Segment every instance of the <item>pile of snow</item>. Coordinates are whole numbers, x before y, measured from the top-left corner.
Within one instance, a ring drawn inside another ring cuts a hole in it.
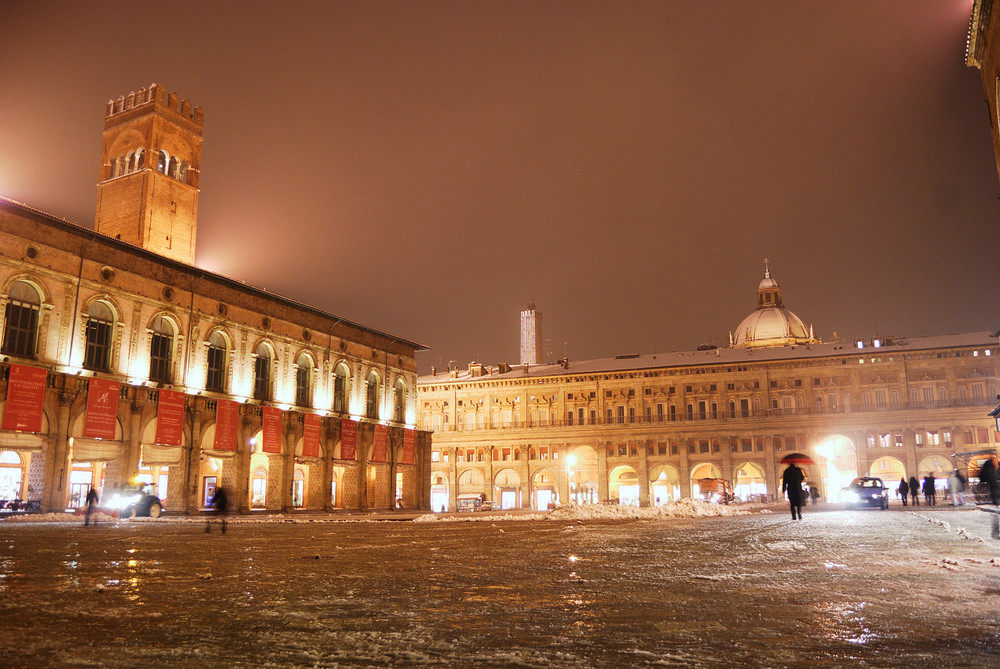
[[[653,507],[641,508],[629,505],[596,505],[592,504],[578,505],[573,504],[560,507],[546,515],[545,518],[555,520],[596,519],[650,519],[745,515],[749,514],[749,510],[733,506],[709,503],[689,498]]]
[[[549,512],[530,515],[518,514],[499,514],[484,513],[465,516],[438,516],[434,514],[425,514],[414,519],[414,522],[462,522],[516,520],[568,520],[607,519],[611,520],[626,519],[646,520],[670,518],[687,518],[717,516],[747,515],[751,510],[734,506],[714,504],[688,498],[654,507],[641,508],[629,505],[577,504],[566,505]]]
[[[85,520],[85,515],[71,512],[53,512],[49,513],[35,513],[12,515],[4,519],[5,522],[77,522],[82,524]],[[113,522],[118,520],[117,516],[99,512],[93,512],[90,518],[90,523],[101,522]]]

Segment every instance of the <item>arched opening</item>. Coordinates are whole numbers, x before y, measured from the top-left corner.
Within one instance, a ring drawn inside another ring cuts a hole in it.
[[[2,451],[0,455],[0,508],[16,510],[13,502],[24,500],[26,496],[26,463],[20,454],[14,451]]]
[[[756,463],[747,462],[737,468],[735,473],[734,492],[734,498],[747,502],[762,502],[767,501],[767,489],[765,473],[762,466]]]
[[[268,470],[266,466],[260,465],[254,468],[252,472],[251,479],[250,503],[251,509],[262,509],[266,508],[267,498],[267,492]]]
[[[550,504],[554,506],[558,502],[556,487],[556,478],[550,470],[543,469],[534,473],[532,480],[532,508],[536,510],[546,510],[550,508]]]
[[[819,463],[817,467],[822,483],[821,489],[826,491],[826,499],[830,502],[843,502],[843,491],[858,474],[856,450],[854,443],[847,437],[840,435],[832,435],[815,447],[815,452],[823,458],[823,462]],[[808,481],[809,476],[807,471],[806,476]]]
[[[227,364],[228,357],[227,353],[230,347],[228,339],[223,333],[217,330],[210,335],[207,344],[206,377],[206,390],[221,393],[226,392]]]
[[[521,505],[521,482],[519,474],[512,469],[504,469],[497,473],[494,479],[495,491],[494,499],[498,504],[500,509],[508,509],[519,508]]]
[[[379,414],[378,408],[379,402],[379,393],[381,381],[379,374],[376,370],[371,370],[367,376],[366,391],[366,407],[365,414],[368,418],[379,419]]]
[[[448,478],[442,474],[435,474],[432,479],[431,492],[431,510],[437,512],[443,512],[447,511],[448,507],[449,494],[448,489]]]
[[[169,159],[168,170],[168,175],[176,180],[178,177],[178,161],[176,157],[171,156]]]
[[[680,482],[678,470],[673,466],[664,464],[654,467],[650,472],[650,490],[652,505],[659,506],[680,499]]]
[[[157,316],[152,323],[151,332],[149,380],[154,382],[167,384],[171,383],[172,352],[175,333],[174,323],[164,316]]]
[[[458,484],[457,511],[474,511],[485,497],[485,484],[484,477],[481,471],[477,469],[469,469],[464,471],[459,475]]]
[[[2,354],[26,358],[34,358],[36,354],[36,347],[38,324],[41,300],[38,290],[26,281],[18,281],[11,286],[8,295],[9,300],[5,308],[5,315]]]
[[[254,400],[267,401],[271,400],[271,366],[272,352],[270,347],[266,342],[261,342],[255,347],[254,356],[254,379],[253,396]]]
[[[578,504],[598,504],[599,499],[597,475],[598,471],[598,458],[596,450],[589,446],[582,446],[574,449],[567,453],[566,460],[569,501]]]
[[[691,482],[692,498],[698,499],[702,499],[716,491],[715,487],[710,488],[700,482],[710,479],[718,479],[723,478],[721,470],[715,463],[701,463],[692,468],[691,473]]]
[[[295,467],[293,473],[291,496],[291,503],[293,508],[303,508],[306,500],[306,484],[307,482],[306,473],[302,467]]]
[[[395,391],[393,415],[393,420],[398,423],[404,422],[405,414],[406,390],[406,384],[402,378],[398,378],[395,384]]]
[[[96,371],[110,371],[110,366],[115,316],[111,308],[106,302],[96,301],[88,308],[85,332],[85,345],[84,368]]]
[[[339,362],[335,368],[334,377],[334,395],[333,410],[338,413],[345,413],[347,409],[348,381],[350,373],[346,364]]]
[[[166,170],[168,157],[166,152],[161,150],[158,154],[157,171],[160,173],[165,173]]]
[[[295,402],[297,406],[308,407],[312,405],[312,383],[313,361],[310,355],[304,352],[299,354],[296,360],[296,389]]]
[[[187,183],[187,179],[188,175],[189,165],[187,161],[182,161],[179,168],[178,175],[178,179],[184,183]]]
[[[145,162],[145,152],[144,148],[139,148],[136,153],[136,158],[135,171],[143,169]]]
[[[629,466],[621,466],[614,469],[609,476],[609,495],[612,500],[617,500],[618,504],[623,505],[639,506],[640,500],[640,493],[639,478],[636,470]]]
[[[884,456],[875,460],[871,465],[867,476],[881,478],[888,488],[894,482],[898,483],[900,478],[906,478],[904,463],[897,458],[889,456]]]

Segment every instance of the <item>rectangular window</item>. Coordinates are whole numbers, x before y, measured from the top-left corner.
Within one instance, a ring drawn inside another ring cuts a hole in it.
[[[581,407],[582,408],[578,408],[578,423],[581,425],[585,424],[585,409]]]
[[[225,392],[225,351],[222,347],[210,346],[207,353],[207,366],[206,389],[213,392]]]
[[[35,343],[39,311],[37,305],[12,301],[7,305],[5,313],[5,323],[2,350],[4,354],[30,358],[35,357]]]
[[[657,422],[664,422],[664,404],[657,404]]]
[[[296,403],[298,406],[307,407],[311,405],[310,390],[310,368],[301,366],[296,369]]]
[[[622,424],[624,423],[624,406],[617,406],[616,409],[616,413],[617,423]]]
[[[108,371],[111,349],[111,343],[112,323],[91,318],[87,320],[86,331],[85,358],[84,364],[85,368],[96,371]]]
[[[572,410],[568,410],[566,418],[568,426],[572,426],[574,421],[574,415]]]
[[[636,422],[636,418],[635,407],[630,406],[628,410],[629,419],[629,423],[634,423]]]
[[[270,359],[262,356],[257,356],[254,360],[254,368],[255,372],[254,381],[254,399],[261,400],[270,400]]]
[[[432,462],[439,462],[440,460],[440,452],[435,450],[436,451],[432,451]]]
[[[149,376],[151,381],[159,383],[170,383],[171,350],[172,337],[153,332],[151,340],[150,363],[150,372]]]

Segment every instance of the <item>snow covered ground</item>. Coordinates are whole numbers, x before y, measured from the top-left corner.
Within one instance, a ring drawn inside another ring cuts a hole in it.
[[[206,534],[204,518],[166,517],[155,520],[102,521],[95,529],[62,514],[0,524],[0,667],[420,667],[817,666],[996,667],[1000,658],[1000,543],[991,538],[991,515],[975,509],[934,508],[844,511],[838,508],[807,507],[802,521],[790,521],[783,509],[683,503],[668,508],[568,507],[542,514],[484,513],[421,517],[421,522],[382,522],[378,515],[340,523],[313,517],[233,517],[224,536],[217,521]]]

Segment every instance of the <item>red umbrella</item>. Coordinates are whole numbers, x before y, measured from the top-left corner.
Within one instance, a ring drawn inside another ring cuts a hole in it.
[[[789,464],[793,463],[800,464],[815,464],[814,460],[810,457],[802,453],[791,453],[781,458],[780,463],[785,464]]]

